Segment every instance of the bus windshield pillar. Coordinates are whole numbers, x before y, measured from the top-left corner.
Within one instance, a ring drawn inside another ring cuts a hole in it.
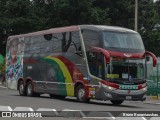
[[[106,63],[110,63],[110,55],[108,51],[104,49],[97,47],[92,47],[91,51],[92,49],[92,52],[102,53],[104,55]]]

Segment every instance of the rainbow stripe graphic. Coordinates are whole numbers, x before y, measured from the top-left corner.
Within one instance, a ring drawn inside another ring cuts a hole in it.
[[[57,82],[61,84],[58,84],[58,91],[59,93],[57,94],[61,95],[70,96],[74,96],[74,88],[73,79],[71,75],[73,74],[71,72],[69,66],[68,66],[65,64],[69,62],[66,62],[66,59],[64,58],[58,57],[48,56],[42,59],[48,63],[48,64],[52,66],[52,67],[55,71],[56,77]]]

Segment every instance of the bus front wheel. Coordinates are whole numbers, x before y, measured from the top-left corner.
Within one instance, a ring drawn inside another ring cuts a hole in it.
[[[20,81],[18,85],[19,91],[20,96],[25,96],[26,94],[24,83],[23,81]]]
[[[79,85],[76,90],[76,95],[78,102],[89,102],[91,100],[86,98],[86,93],[84,87],[81,85]]]
[[[119,105],[123,103],[123,100],[111,100],[111,103],[115,105]]]

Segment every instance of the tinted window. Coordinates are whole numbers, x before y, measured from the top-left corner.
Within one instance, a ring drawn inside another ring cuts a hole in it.
[[[30,42],[30,53],[40,53],[41,45],[42,40],[42,36],[32,36]]]
[[[43,43],[41,45],[41,53],[46,52],[61,52],[62,50],[62,34],[60,33],[56,33],[58,34],[52,34],[49,36],[44,35],[43,39]]]
[[[144,46],[141,38],[139,34],[134,33],[130,33],[124,32],[125,33],[119,32],[103,32],[104,47],[109,50],[121,51],[128,52],[126,51],[131,52],[140,52],[144,50]]]
[[[97,32],[89,30],[82,30],[83,39],[84,41],[85,47],[87,51],[93,46],[99,47],[100,45],[100,40]]]

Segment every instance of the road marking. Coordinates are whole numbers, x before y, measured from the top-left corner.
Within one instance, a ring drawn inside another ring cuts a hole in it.
[[[28,107],[17,107],[12,111],[34,111],[32,108]]]
[[[12,111],[12,108],[9,106],[0,106],[0,111]]]
[[[102,119],[113,120],[117,119],[109,112],[101,111],[90,111],[92,112],[88,113],[86,117],[82,117],[84,118],[93,119]]]
[[[2,87],[0,83],[0,88],[6,88],[8,87],[3,86]]]
[[[142,117],[143,120],[148,120],[144,117]]]
[[[63,109],[59,114],[60,117],[68,117],[81,118],[85,117],[85,114],[80,110],[67,109]]]
[[[160,103],[156,103],[150,102],[146,102],[143,104],[151,104],[160,105]]]
[[[80,111],[82,110],[78,110],[68,109],[64,109],[61,111]]]
[[[103,119],[110,120],[117,120],[115,118],[109,117],[82,117],[85,119],[100,119],[105,120]]]
[[[58,116],[58,111],[57,113],[56,109],[46,108],[40,108],[35,111],[40,112],[42,112],[43,117],[44,116],[48,116],[46,117],[50,116],[53,117]]]

